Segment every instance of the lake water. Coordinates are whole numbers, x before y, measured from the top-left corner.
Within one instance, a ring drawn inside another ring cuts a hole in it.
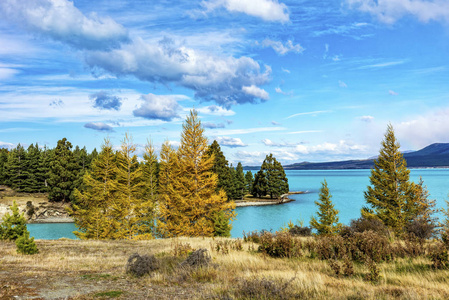
[[[232,237],[242,237],[244,232],[263,229],[276,231],[281,227],[286,225],[290,220],[294,223],[303,222],[304,226],[308,226],[312,215],[316,213],[317,208],[314,202],[318,197],[322,182],[326,178],[335,208],[339,210],[340,222],[347,224],[353,219],[360,217],[360,210],[365,204],[363,193],[369,184],[370,170],[291,170],[286,171],[291,191],[307,191],[307,194],[290,195],[295,201],[280,205],[249,207],[240,207],[236,209],[237,219],[233,222]],[[430,194],[430,199],[437,199],[437,207],[445,207],[445,201],[448,197],[449,187],[449,169],[411,169],[411,180],[417,183],[421,175]],[[54,224],[28,224],[29,232],[37,239],[56,239],[62,237],[75,238],[72,231],[77,230],[73,223],[58,223]]]

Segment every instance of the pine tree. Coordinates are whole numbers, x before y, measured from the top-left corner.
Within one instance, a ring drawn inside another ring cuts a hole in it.
[[[15,201],[14,201],[12,206],[10,208],[13,214],[7,213],[2,218],[3,222],[0,225],[0,239],[5,240],[15,241],[16,240],[27,232],[26,224],[26,220],[23,213],[21,214],[19,213],[19,209]]]
[[[319,211],[317,213],[318,221],[316,217],[312,217],[310,223],[311,227],[317,230],[318,235],[330,235],[338,233],[341,227],[341,224],[337,222],[339,221],[338,214],[339,211],[335,209],[333,204],[331,200],[331,196],[326,180],[322,184],[322,188],[320,189],[319,200],[314,202],[318,207]]]
[[[67,202],[74,199],[72,193],[75,188],[75,182],[77,178],[79,170],[79,166],[72,151],[71,152],[72,144],[65,138],[58,141],[57,146],[53,151],[53,159],[50,164],[48,180],[49,192],[49,200],[56,202]]]
[[[9,153],[8,149],[4,148],[0,148],[0,185],[2,184],[6,184],[6,166],[8,158],[8,153]]]
[[[45,146],[44,147],[44,148],[41,152],[39,159],[38,167],[36,176],[39,184],[40,188],[39,192],[47,192],[48,190],[48,181],[50,166],[50,164],[53,159],[53,150],[49,149]]]
[[[144,162],[142,166],[142,170],[144,183],[144,199],[151,200],[155,205],[157,200],[158,175],[158,165],[157,156],[154,149],[153,145],[151,141],[147,141],[147,145],[145,147],[145,152],[143,156]]]
[[[268,184],[266,176],[263,170],[261,168],[255,175],[252,191],[252,195],[259,198],[263,197],[267,195],[267,192]]]
[[[271,153],[267,155],[261,167],[264,173],[267,180],[267,189],[266,193],[270,195],[271,199],[275,198],[279,198],[283,194],[289,192],[288,180],[281,164],[276,160]]]
[[[253,175],[251,171],[247,171],[245,175],[245,193],[252,193],[253,183],[254,183],[254,179]]]
[[[83,191],[75,190],[74,194],[76,199],[76,204],[72,204],[72,210],[69,212],[74,219],[79,231],[75,232],[76,236],[82,239],[116,239],[121,238],[119,231],[119,225],[114,218],[115,217],[113,208],[119,206],[116,197],[118,186],[116,178],[117,170],[115,159],[115,154],[109,140],[105,139],[102,149],[97,158],[93,161],[91,170],[85,173],[83,177]]]
[[[6,173],[5,171],[6,177],[5,183],[13,189],[17,191],[22,191],[25,185],[26,173],[25,175],[26,163],[26,156],[25,158],[26,153],[23,147],[18,143],[17,147],[11,150],[8,155],[8,159],[5,165]]]
[[[245,178],[244,176],[242,164],[239,162],[237,166],[235,171],[234,186],[235,192],[234,199],[242,199],[242,201],[245,194]]]
[[[406,166],[406,162],[402,154],[399,150],[400,146],[395,137],[393,127],[388,125],[378,158],[374,162],[374,167],[371,171],[370,181],[371,185],[364,194],[368,207],[364,207],[361,212],[363,217],[368,218],[378,218],[387,226],[391,228],[398,234],[402,233],[405,225],[415,217],[417,212],[421,210],[421,198],[419,197],[420,189],[413,183],[409,181],[409,171]]]
[[[187,118],[183,125],[183,130],[181,134],[181,144],[177,152],[177,170],[171,170],[179,175],[171,177],[173,185],[173,189],[165,196],[160,208],[161,218],[158,223],[162,233],[166,236],[212,236],[214,233],[214,215],[222,211],[228,221],[234,216],[233,210],[236,204],[227,202],[226,195],[224,191],[215,192],[218,179],[216,174],[211,171],[213,165],[214,157],[206,153],[207,147],[207,140],[203,134],[204,130],[201,125],[201,123],[198,119],[197,113],[194,109]],[[161,152],[161,173],[162,168],[165,163]]]
[[[209,156],[214,155],[214,161],[212,169],[213,172],[218,175],[218,181],[216,189],[217,194],[222,188],[226,192],[227,198],[231,200],[233,191],[232,184],[230,177],[230,171],[228,162],[221,149],[217,141],[215,139],[208,148],[206,152]]]
[[[41,155],[38,144],[35,145],[31,144],[28,148],[25,156],[26,158],[25,163],[25,167],[23,171],[24,177],[24,183],[23,192],[38,192],[42,189],[38,180],[38,174],[40,155]]]

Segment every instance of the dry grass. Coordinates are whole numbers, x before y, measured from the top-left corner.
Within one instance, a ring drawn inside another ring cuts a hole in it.
[[[253,292],[261,299],[288,299],[292,298],[319,299],[449,299],[449,271],[432,269],[430,260],[425,257],[410,259],[398,259],[392,262],[379,264],[381,279],[375,284],[368,282],[364,279],[369,270],[365,264],[354,264],[354,275],[350,277],[336,276],[327,262],[309,258],[305,251],[301,258],[286,259],[272,258],[256,252],[257,246],[251,243],[243,243],[242,251],[230,247],[228,253],[217,252],[215,246],[218,241],[233,244],[233,239],[188,238],[145,241],[94,241],[54,240],[50,241],[38,240],[37,245],[40,251],[38,255],[26,256],[16,254],[14,243],[0,242],[0,299],[14,296],[51,298],[66,297],[77,299],[97,298],[101,295],[117,295],[117,299],[192,299],[201,298],[246,299],[255,298]],[[128,257],[135,252],[142,254],[155,255],[162,267],[152,275],[138,278],[125,274],[125,267]],[[207,268],[185,269],[177,267],[188,253],[174,255],[174,248],[187,245],[194,249],[207,248],[212,256],[213,264]]]

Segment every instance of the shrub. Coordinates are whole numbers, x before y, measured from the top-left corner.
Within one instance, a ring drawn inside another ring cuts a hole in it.
[[[439,245],[433,248],[429,256],[432,262],[433,267],[437,269],[443,269],[449,267],[449,258],[448,251],[444,245]]]
[[[249,242],[260,243],[260,236],[262,235],[262,231],[260,234],[256,229],[255,231],[249,232],[247,233],[243,232],[243,238],[245,242]]]
[[[177,241],[176,241],[173,247],[173,249],[172,251],[174,256],[177,257],[185,257],[194,251],[196,249],[193,249],[189,243],[186,243],[184,244]]]
[[[145,255],[140,256],[139,254],[135,253],[128,258],[128,261],[126,267],[126,273],[129,273],[138,277],[148,274],[158,269],[159,269],[159,264],[156,258],[152,254],[151,256]]]
[[[294,277],[288,281],[284,281],[278,280],[277,281],[265,278],[257,279],[259,278],[251,279],[243,279],[239,280],[235,293],[235,295],[239,299],[292,299],[297,298],[294,294],[288,293],[287,289],[290,284],[295,278]]]
[[[30,233],[26,230],[24,234],[15,241],[17,249],[16,251],[20,254],[31,255],[38,253],[39,251],[34,241],[34,237],[30,238],[29,234]]]
[[[297,236],[305,236],[303,237],[311,236],[312,234],[312,229],[309,227],[301,227],[297,225],[295,225],[291,228],[290,228],[288,232],[292,235]]]
[[[293,238],[289,233],[285,232],[277,232],[275,235],[269,232],[265,232],[264,234],[260,236],[260,243],[258,251],[266,254],[272,257],[288,257],[288,258],[301,256],[300,248],[300,243]]]
[[[380,279],[381,278],[380,273],[380,271],[377,265],[374,261],[369,259],[367,262],[368,267],[369,269],[369,273],[365,276],[365,280],[369,281],[373,283],[377,283]]]
[[[205,249],[198,249],[190,254],[180,265],[182,267],[190,267],[192,268],[205,267],[209,266],[211,262],[211,258],[207,250]]]
[[[3,217],[3,221],[0,225],[0,232],[1,234],[0,239],[13,241],[24,235],[27,230],[26,225],[26,220],[23,214],[19,214],[19,209],[15,201],[14,201],[12,206],[10,207],[12,211],[12,216],[9,212]]]
[[[343,274],[347,276],[352,276],[354,273],[354,268],[353,263],[349,258],[348,256],[345,256],[343,260]]]
[[[347,253],[347,247],[344,240],[341,236],[319,236],[316,241],[315,248],[316,253],[318,258],[322,260],[337,259],[342,259]]]
[[[360,217],[359,219],[351,220],[349,228],[349,230],[353,232],[353,233],[357,232],[361,233],[367,231],[372,231],[380,235],[384,236],[388,236],[389,232],[388,228],[384,225],[382,221],[375,219]]]
[[[361,262],[368,259],[374,262],[377,262],[389,260],[392,258],[390,245],[388,239],[384,236],[370,230],[371,231],[358,232],[354,233],[354,235],[351,239],[351,248],[352,260]]]
[[[31,201],[27,201],[26,206],[26,210],[28,218],[29,219],[33,216],[35,212],[35,208],[32,203]]]
[[[430,220],[430,222],[423,218],[416,218],[406,225],[405,230],[407,234],[423,240],[429,239],[434,236],[435,232],[436,225],[432,222]]]
[[[339,276],[341,272],[341,267],[337,260],[333,259],[330,259],[329,261],[328,259],[328,263],[332,270],[334,271],[335,275]]]

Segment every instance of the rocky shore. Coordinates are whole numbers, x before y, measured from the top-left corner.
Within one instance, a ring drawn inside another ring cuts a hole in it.
[[[295,200],[288,197],[288,195],[298,194],[302,194],[307,193],[302,191],[298,191],[296,192],[290,192],[287,194],[281,195],[280,199],[274,199],[258,198],[254,198],[243,200],[235,200],[236,206],[237,207],[255,206],[276,205],[282,204],[290,202],[295,201]]]

